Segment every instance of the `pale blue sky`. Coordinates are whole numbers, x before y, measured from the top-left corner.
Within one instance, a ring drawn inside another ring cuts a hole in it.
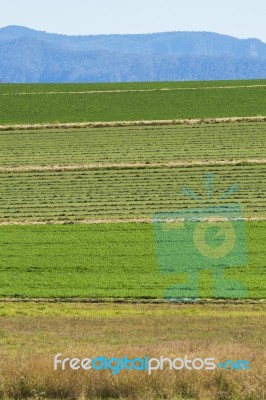
[[[50,32],[77,35],[119,33],[142,33],[172,31],[209,31],[232,35],[241,38],[256,37],[266,42],[266,0],[128,0],[0,0],[0,27],[11,25],[19,25]]]

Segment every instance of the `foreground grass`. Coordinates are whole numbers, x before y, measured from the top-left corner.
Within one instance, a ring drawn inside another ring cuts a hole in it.
[[[60,304],[30,304],[0,303],[0,397],[8,399],[24,399],[28,398],[43,399],[150,399],[244,400],[264,400],[263,372],[265,340],[265,306],[261,305],[205,305],[177,306],[172,304],[156,305]],[[141,357],[147,355],[151,357],[163,356],[173,358],[187,355],[192,358],[199,357],[214,357],[217,362],[228,359],[247,359],[250,363],[250,371],[228,371],[218,370],[205,372],[189,371],[176,372],[164,370],[156,372],[150,376],[142,372],[120,372],[116,377],[107,371],[100,373],[88,373],[53,370],[53,358],[58,352],[67,357],[94,357],[102,355],[109,357]]]
[[[156,251],[152,224],[144,223],[128,223],[124,224],[66,225],[6,226],[0,227],[0,246],[1,250],[0,265],[0,296],[9,297],[35,297],[54,298],[58,297],[67,298],[73,297],[102,299],[135,298],[162,299],[166,288],[177,283],[186,282],[187,274],[176,273],[168,275],[161,275],[157,266]],[[266,221],[245,223],[249,259],[247,266],[227,268],[224,275],[229,279],[240,280],[248,287],[248,298],[265,298],[265,251]],[[207,270],[200,273],[200,297],[205,298],[212,297],[212,272]],[[191,266],[193,269],[193,256],[191,256]],[[193,250],[193,242],[190,249]]]
[[[265,85],[265,81],[247,81],[242,83],[230,81],[232,82],[201,82],[171,83],[163,82],[159,84],[154,83],[144,84],[112,85],[20,85],[0,85],[0,124],[46,123],[67,122],[104,121],[127,120],[152,120],[165,119],[248,116],[265,115],[266,87],[258,87],[254,85]],[[100,90],[130,89],[187,88],[196,86],[196,90],[155,91],[151,92],[131,92],[127,91],[120,93],[63,93],[47,94],[43,92],[62,92]],[[226,86],[235,86],[254,86],[252,87],[240,87],[233,89],[226,88]],[[35,93],[37,95],[16,95],[22,92]],[[221,86],[217,89],[209,89],[214,86]]]

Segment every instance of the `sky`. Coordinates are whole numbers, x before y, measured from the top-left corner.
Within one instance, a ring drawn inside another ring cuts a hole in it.
[[[18,25],[49,32],[76,35],[123,33],[145,33],[175,31],[207,31],[231,35],[240,38],[258,38],[266,43],[266,0],[127,0],[0,0],[0,27],[11,25]]]

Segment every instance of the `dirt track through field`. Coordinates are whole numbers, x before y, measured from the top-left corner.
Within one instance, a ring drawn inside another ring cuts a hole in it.
[[[9,93],[0,93],[0,96],[23,96],[46,95],[50,95],[73,94],[89,94],[124,93],[145,92],[178,91],[182,91],[197,90],[201,91],[208,90],[234,89],[245,88],[251,88],[266,87],[266,85],[249,85],[229,86],[197,87],[161,88],[155,89],[157,88],[151,89],[122,89],[106,90],[76,91],[65,91],[35,92],[31,92]]]
[[[78,171],[82,170],[99,169],[115,169],[154,168],[158,167],[159,168],[163,167],[170,168],[180,167],[201,166],[231,165],[248,164],[266,164],[266,159],[241,159],[237,160],[206,160],[184,161],[155,162],[147,162],[149,163],[142,162],[120,163],[101,163],[87,164],[65,165],[30,166],[4,167],[0,167],[0,173],[17,173],[40,172],[44,171],[51,172]]]
[[[65,123],[31,124],[24,124],[0,125],[0,131],[28,130],[51,129],[59,129],[92,128],[104,128],[127,127],[164,126],[187,125],[208,124],[231,123],[252,122],[250,123],[261,122],[261,123],[266,122],[266,116],[251,116],[249,117],[235,117],[213,118],[184,119],[168,120],[157,120],[123,121],[101,122],[81,122]]]

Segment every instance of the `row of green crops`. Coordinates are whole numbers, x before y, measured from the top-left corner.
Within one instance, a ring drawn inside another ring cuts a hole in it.
[[[0,102],[0,124],[46,123],[67,122],[134,120],[159,120],[191,118],[249,116],[266,115],[265,101],[266,95],[266,86],[240,87],[234,88],[221,87],[217,89],[206,87],[206,83],[198,83],[196,89],[190,90],[156,91],[148,92],[142,91],[132,92],[126,91],[119,93],[70,93],[69,89],[62,89],[63,85],[50,85],[46,91],[58,92],[53,94],[44,93],[38,94],[38,86],[31,86],[35,94],[19,95],[19,89],[12,95],[5,92],[6,85],[1,85]],[[162,83],[160,87],[173,88],[172,84]],[[71,90],[81,92],[80,85]],[[15,90],[13,84],[10,91]],[[248,81],[247,86],[253,86]],[[190,82],[187,88],[192,87]],[[154,88],[158,88],[155,83]]]
[[[97,225],[46,226],[11,226],[1,227],[0,244],[1,253],[0,260],[0,273],[1,277],[0,296],[17,297],[70,297],[93,298],[163,298],[165,290],[174,283],[186,282],[186,274],[161,275],[158,270],[156,256],[153,228],[151,224],[95,224]],[[265,287],[263,277],[265,273],[265,255],[266,223],[245,222],[249,260],[247,266],[229,268],[225,270],[225,278],[230,279],[237,279],[246,285],[249,291],[247,296],[251,298],[260,298],[265,297]],[[202,273],[200,277],[200,297],[212,297],[212,275],[210,270]]]
[[[243,165],[233,166],[198,166],[171,168],[157,167],[131,168],[117,168],[95,169],[79,171],[49,172],[0,173],[0,221],[45,220],[73,220],[111,218],[151,217],[154,212],[163,211],[169,211],[191,207],[205,206],[211,204],[215,205],[219,204],[218,199],[228,187],[234,184],[238,184],[238,191],[224,202],[239,202],[243,205],[245,217],[262,217],[266,215],[266,206],[265,202],[266,192],[266,168],[265,164],[257,165]],[[206,172],[214,174],[213,198],[209,201],[207,197],[204,176]],[[183,188],[188,186],[202,197],[196,202],[182,192]]]
[[[78,164],[101,163],[158,162],[171,161],[218,160],[238,160],[250,158],[257,159],[265,157],[266,153],[266,123],[259,122],[257,123],[244,123],[201,125],[194,125],[143,127],[86,129],[64,130],[0,131],[0,166],[52,165],[59,164],[63,165]]]
[[[86,83],[78,84],[80,83],[68,84],[0,84],[0,94],[10,94],[12,95],[22,93],[47,93],[52,91],[61,92],[86,91],[99,91],[122,90],[139,90],[162,89],[166,88],[173,89],[200,88],[230,87],[241,86],[249,86],[266,85],[266,80],[224,80],[222,81],[199,81],[153,82],[106,83]]]

